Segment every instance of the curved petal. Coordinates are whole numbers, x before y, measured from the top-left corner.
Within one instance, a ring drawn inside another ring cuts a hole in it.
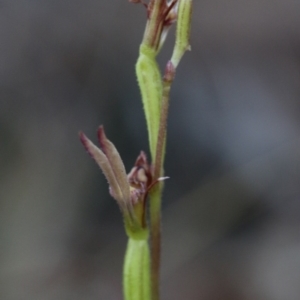
[[[124,203],[123,194],[120,187],[117,179],[110,163],[110,162],[105,154],[88,139],[83,132],[80,132],[79,135],[81,141],[86,150],[90,155],[96,162],[97,163],[104,174],[110,186],[113,191],[113,194],[120,206],[124,208]]]

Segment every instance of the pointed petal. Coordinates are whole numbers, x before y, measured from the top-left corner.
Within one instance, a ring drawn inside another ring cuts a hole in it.
[[[126,173],[125,167],[117,150],[115,147],[106,137],[103,126],[100,126],[98,130],[98,137],[100,145],[108,160],[110,164],[120,188],[123,195],[123,198],[129,208],[131,209],[130,192],[130,188]]]
[[[79,136],[82,143],[86,150],[99,166],[104,174],[110,186],[113,191],[114,196],[118,202],[121,207],[121,208],[125,206],[124,204],[123,195],[114,172],[113,171],[110,163],[108,159],[105,154],[88,139],[83,132],[79,132]]]

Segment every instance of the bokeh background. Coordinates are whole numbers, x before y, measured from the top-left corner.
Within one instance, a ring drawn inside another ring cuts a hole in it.
[[[164,195],[163,228],[162,299],[217,300],[296,300],[300,299],[300,101],[300,2],[291,0],[256,0],[246,1],[196,0],[194,10],[191,41],[192,51],[186,54],[180,66],[173,86],[167,149],[166,174],[172,178],[167,181]],[[0,5],[0,132],[0,299],[5,300],[39,300],[96,299],[111,300],[122,299],[121,270],[126,241],[120,213],[115,202],[108,194],[106,181],[96,165],[85,152],[78,139],[78,131],[83,130],[95,142],[97,125],[104,124],[108,135],[118,148],[129,171],[141,149],[148,151],[145,122],[134,72],[134,67],[145,24],[145,11],[142,5],[129,4],[126,0],[1,0]],[[173,29],[158,60],[163,68],[171,54],[174,37]]]

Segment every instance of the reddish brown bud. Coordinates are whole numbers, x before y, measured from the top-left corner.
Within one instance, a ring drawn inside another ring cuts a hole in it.
[[[165,71],[164,77],[164,81],[171,82],[174,80],[176,70],[172,62],[170,61],[169,61],[166,66]]]

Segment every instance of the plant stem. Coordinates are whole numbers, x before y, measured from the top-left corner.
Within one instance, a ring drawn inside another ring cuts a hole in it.
[[[161,241],[161,202],[163,186],[162,181],[152,190],[150,197],[150,211],[151,233],[151,270],[152,292],[152,300],[159,300],[160,289],[159,287],[160,275]],[[175,69],[170,61],[167,65],[163,82],[163,93],[162,97],[160,121],[156,151],[154,166],[154,179],[163,176],[163,166],[164,162],[167,128],[167,120],[169,108],[170,92],[171,85],[175,74]]]
[[[175,76],[175,69],[171,61],[169,61],[166,68],[165,73],[163,80],[163,87],[161,107],[161,111],[160,118],[158,135],[156,151],[154,166],[154,178],[158,178],[163,176],[163,169],[165,153],[165,149],[167,130],[167,123],[169,108],[170,92],[171,86]]]
[[[167,122],[169,107],[170,95],[170,91],[173,80],[174,80],[176,68],[185,51],[189,49],[189,40],[192,5],[192,0],[183,0],[179,2],[178,20],[177,21],[176,42],[171,60],[167,64],[163,80],[161,110],[158,135],[154,165],[154,179],[163,176],[163,169],[165,153],[167,129]],[[152,300],[159,300],[159,273],[160,267],[161,233],[161,207],[162,183],[160,183],[158,187],[154,190],[150,200],[151,239],[152,246],[151,253],[152,262],[151,275],[153,287],[152,288]]]
[[[175,70],[183,54],[189,47],[189,38],[191,14],[192,0],[179,0],[179,6],[177,20],[177,28],[175,45],[171,59],[168,63],[165,72],[163,80],[161,81],[159,70],[155,58],[163,42],[162,35],[163,30],[169,26],[168,22],[173,21],[169,13],[178,1],[156,0],[150,0],[148,7],[148,20],[140,50],[140,55],[136,66],[137,76],[143,100],[148,130],[153,167],[153,179],[156,180],[164,175],[164,167],[163,169],[165,155],[167,128],[167,120],[169,108],[170,91],[175,75]],[[151,277],[152,287],[151,300],[159,300],[159,288],[161,245],[161,200],[163,187],[163,183],[159,182],[150,192],[150,213],[151,235]]]
[[[125,300],[151,300],[151,292],[150,269],[150,263],[148,239],[144,239],[138,240],[129,238],[125,257],[123,279],[124,290]]]
[[[152,189],[150,197],[150,212],[151,234],[151,268],[152,300],[159,300],[160,290],[160,277],[161,243],[161,198],[162,192],[161,183]]]

